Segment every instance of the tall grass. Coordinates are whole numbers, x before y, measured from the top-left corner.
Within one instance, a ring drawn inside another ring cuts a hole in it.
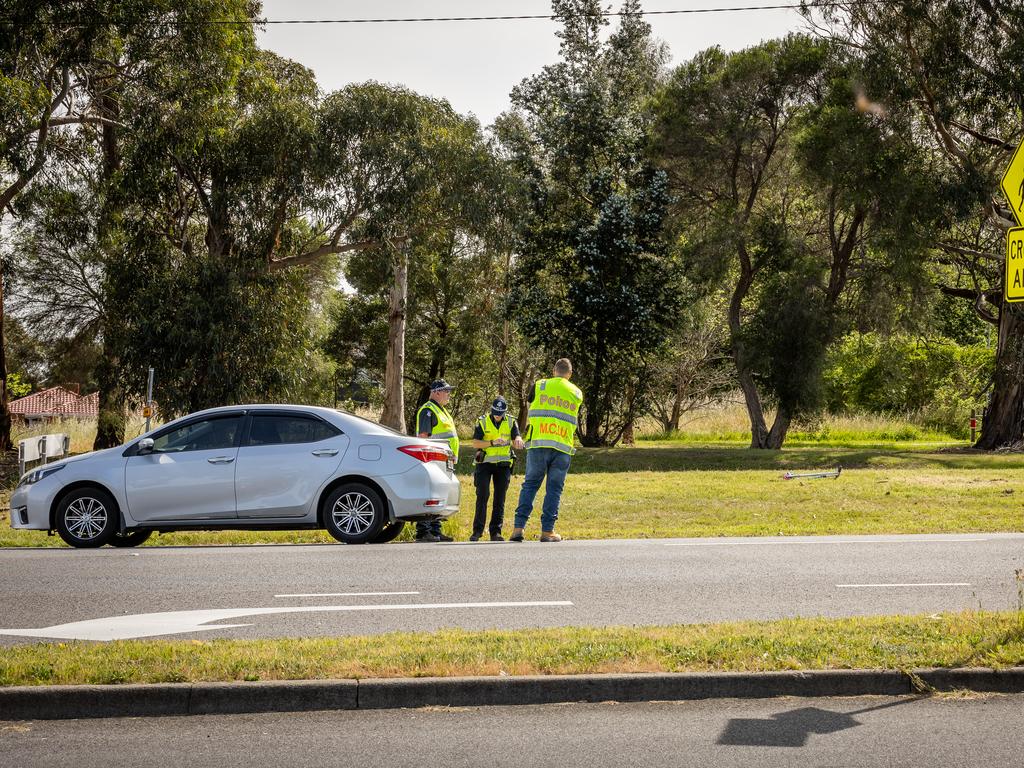
[[[951,443],[963,442],[946,433],[923,426],[913,415],[850,414],[846,415],[825,415],[815,419],[794,422],[787,436],[787,444],[806,443],[865,443],[920,442]],[[676,440],[689,443],[750,442],[750,423],[746,409],[742,404],[733,401],[692,414],[683,422],[680,431],[666,434],[654,419],[642,419],[636,429],[637,440]],[[769,411],[765,416],[770,425],[775,414]]]

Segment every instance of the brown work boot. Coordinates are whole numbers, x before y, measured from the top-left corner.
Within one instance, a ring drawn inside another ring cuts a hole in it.
[[[513,542],[522,543],[524,540],[524,529],[520,528],[514,528],[513,533],[509,540],[509,541]]]
[[[546,532],[542,531],[540,542],[559,542],[563,539],[560,535],[552,531],[548,531]]]

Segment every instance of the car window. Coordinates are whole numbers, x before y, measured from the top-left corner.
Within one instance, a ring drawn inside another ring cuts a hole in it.
[[[193,422],[155,437],[153,448],[153,453],[164,453],[223,449],[235,447],[242,419],[240,415],[216,417]]]
[[[265,415],[253,414],[249,437],[246,445],[252,446],[317,442],[338,435],[340,430],[318,419],[297,415]]]

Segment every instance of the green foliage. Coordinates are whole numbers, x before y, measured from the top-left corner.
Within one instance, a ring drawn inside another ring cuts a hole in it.
[[[20,373],[17,372],[7,373],[6,382],[6,386],[8,397],[14,399],[28,395],[31,391],[32,387],[30,383],[23,381]]]
[[[847,327],[872,320],[889,324],[919,287],[927,283],[925,234],[943,210],[919,175],[923,157],[903,136],[904,124],[884,124],[858,106],[858,84],[863,78],[862,64],[839,46],[795,34],[729,55],[712,48],[677,68],[658,95],[652,152],[669,174],[678,200],[672,215],[679,249],[691,278],[708,289],[730,293],[729,321],[733,355],[753,427],[752,446],[781,447],[791,419],[813,414],[820,404],[820,376],[828,344]],[[762,415],[766,404],[776,407],[776,420],[770,431]]]
[[[824,374],[825,397],[829,409],[834,412],[865,411],[876,413],[915,414],[925,426],[943,430],[959,438],[969,436],[968,417],[972,408],[980,409],[984,403],[986,390],[990,385],[995,357],[994,350],[981,344],[961,345],[948,339],[921,340],[899,335],[888,337],[871,333],[849,335],[831,350]]]
[[[528,187],[529,203],[520,232],[519,256],[514,269],[510,307],[525,337],[553,357],[572,357],[575,377],[585,396],[579,435],[585,445],[614,444],[643,407],[649,382],[642,374],[645,360],[657,354],[681,306],[681,276],[663,241],[662,228],[669,200],[665,175],[652,168],[643,153],[649,116],[644,105],[652,93],[663,53],[654,43],[634,1],[625,3],[619,27],[603,42],[601,5],[591,0],[555,1],[552,10],[563,19],[560,61],[525,81],[512,92],[515,111],[499,124],[499,133]]]

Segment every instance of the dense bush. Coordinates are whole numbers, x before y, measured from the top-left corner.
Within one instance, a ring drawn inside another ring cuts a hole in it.
[[[966,437],[969,431],[968,418],[972,407],[981,408],[985,403],[994,361],[994,350],[982,344],[961,345],[947,338],[918,339],[902,335],[885,336],[871,333],[849,335],[831,349],[823,378],[827,409],[833,413],[865,412],[885,414],[910,414],[925,427],[941,430],[958,437]]]

